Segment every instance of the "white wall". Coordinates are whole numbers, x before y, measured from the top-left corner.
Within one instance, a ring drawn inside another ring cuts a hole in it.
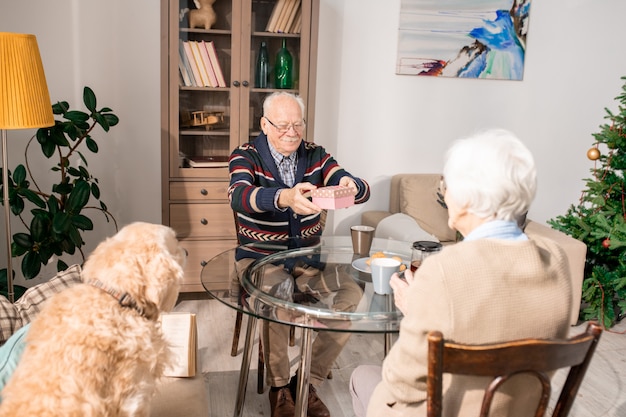
[[[615,97],[621,92],[622,76],[626,75],[626,54],[617,46],[626,33],[622,20],[626,12],[626,2],[619,0],[534,1],[532,5],[524,78],[521,82],[435,78],[395,75],[396,44],[400,0],[375,1],[371,0],[324,0],[322,4],[318,72],[318,99],[316,109],[316,141],[328,147],[344,167],[370,181],[374,188],[372,199],[362,207],[335,212],[335,233],[347,233],[348,225],[357,223],[362,210],[387,208],[389,176],[401,172],[441,172],[443,153],[452,140],[467,135],[480,128],[501,127],[512,130],[526,143],[535,155],[539,173],[539,191],[529,217],[542,222],[564,213],[570,204],[577,202],[593,164],[585,155],[593,143],[592,135],[604,121],[604,107],[616,109]]]
[[[395,60],[400,0],[320,0],[320,24],[315,141],[327,147],[348,170],[368,180],[374,188],[371,200],[365,205],[336,212],[330,225],[338,233],[347,233],[348,226],[358,222],[362,210],[387,208],[389,176],[401,172],[441,172],[443,153],[451,141],[481,128],[496,126],[511,129],[533,150],[539,167],[540,185],[537,199],[529,216],[541,222],[563,213],[579,196],[592,164],[585,156],[605,115],[604,108],[616,109],[614,98],[621,92],[621,76],[626,75],[626,56],[618,46],[626,33],[621,17],[626,15],[626,2],[620,0],[533,1],[524,80],[520,82],[432,78],[395,75]],[[88,157],[91,172],[100,179],[103,197],[121,225],[137,220],[161,222],[160,162],[159,59],[160,49],[159,2],[155,0],[55,0],[5,0],[0,9],[0,31],[36,34],[39,43],[52,101],[67,100],[75,107],[82,106],[82,87],[87,84],[95,90],[99,105],[111,107],[122,121],[107,134],[97,132],[100,154]],[[9,136],[10,169],[22,161],[23,147],[34,131],[10,131]],[[87,237],[87,252],[114,230],[102,220]],[[44,175],[49,164],[40,164]]]

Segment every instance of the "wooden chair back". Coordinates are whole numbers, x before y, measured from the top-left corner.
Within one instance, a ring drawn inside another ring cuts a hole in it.
[[[593,355],[603,329],[596,323],[589,323],[584,333],[564,340],[544,339],[527,339],[487,345],[474,345],[460,344],[444,340],[442,332],[434,331],[428,334],[428,344],[427,417],[442,417],[442,386],[444,373],[467,375],[493,378],[485,391],[479,417],[487,417],[495,394],[500,386],[507,380],[516,374],[525,373],[536,377],[542,385],[542,394],[534,417],[544,416],[550,399],[551,389],[550,372],[563,368],[570,368],[567,378],[561,391],[552,416],[557,417],[567,417]]]

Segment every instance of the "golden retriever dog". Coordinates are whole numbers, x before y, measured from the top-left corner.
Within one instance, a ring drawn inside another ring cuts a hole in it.
[[[15,372],[2,392],[0,416],[46,416],[81,417],[148,416],[150,400],[155,390],[155,382],[161,376],[170,359],[169,350],[161,332],[158,320],[160,312],[171,310],[175,305],[183,275],[185,252],[179,245],[173,230],[166,226],[137,222],[124,227],[115,235],[100,243],[86,261],[82,272],[83,283],[63,291],[50,298],[33,321],[26,337],[26,347]]]

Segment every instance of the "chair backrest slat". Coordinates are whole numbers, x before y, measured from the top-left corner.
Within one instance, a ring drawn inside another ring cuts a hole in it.
[[[603,329],[595,323],[590,323],[584,333],[565,340],[527,339],[501,343],[482,345],[468,345],[446,341],[441,333],[436,331],[429,333],[429,355],[427,388],[428,392],[428,417],[440,417],[442,412],[443,382],[443,373],[447,373],[483,377],[491,377],[493,381],[486,390],[480,417],[487,417],[492,400],[500,385],[514,375],[524,373],[535,376],[542,384],[542,397],[535,415],[542,416],[547,408],[551,387],[549,373],[562,368],[570,368],[567,379],[561,391],[553,417],[565,417],[569,412]]]

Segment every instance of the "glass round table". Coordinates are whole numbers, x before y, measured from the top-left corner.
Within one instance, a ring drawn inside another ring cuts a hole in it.
[[[306,409],[311,359],[313,331],[322,331],[385,334],[385,351],[391,344],[391,335],[398,332],[402,314],[395,308],[392,295],[380,295],[373,292],[367,257],[354,255],[350,236],[327,237],[323,236],[312,239],[296,239],[248,244],[223,252],[206,263],[201,273],[201,280],[204,287],[214,298],[228,306],[249,316],[247,327],[234,417],[240,417],[244,402],[257,319],[265,320],[300,327],[302,331],[300,364],[296,397],[296,416],[306,416]],[[370,253],[381,252],[388,256],[399,256],[408,267],[410,260],[410,242],[374,238]],[[213,288],[215,274],[231,276],[235,278],[231,291],[220,291]],[[236,272],[236,259],[240,272]]]

